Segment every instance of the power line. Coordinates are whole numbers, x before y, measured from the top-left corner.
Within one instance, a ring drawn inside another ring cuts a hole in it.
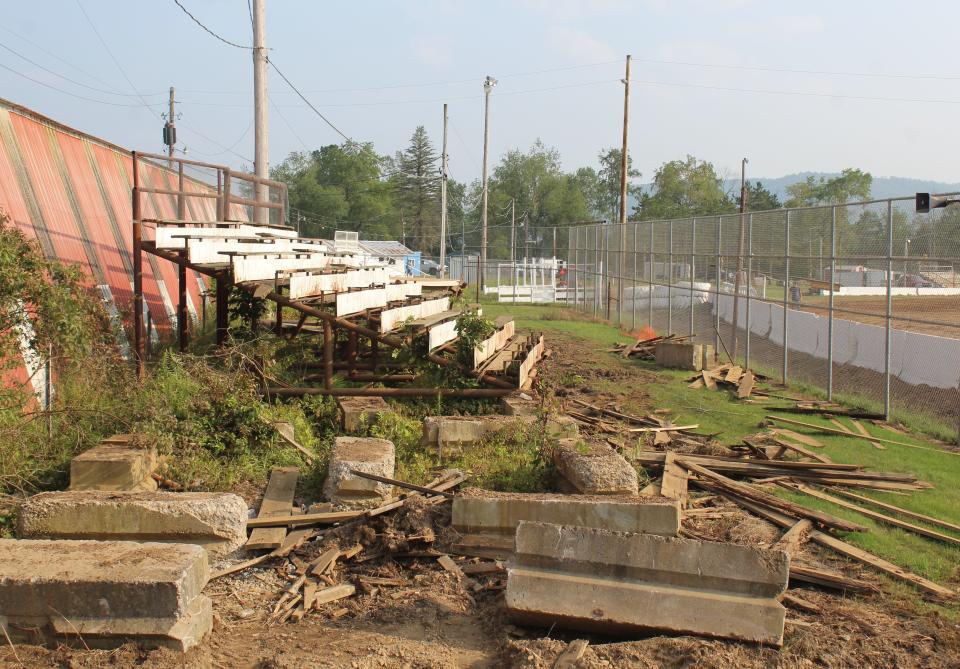
[[[347,141],[352,142],[353,140],[341,131],[318,110],[290,81],[276,65],[273,60],[268,58],[267,61],[286,83],[323,121]]]
[[[191,12],[187,10],[179,0],[174,0],[175,4],[191,19],[200,27],[205,31],[218,40],[230,46],[241,49],[250,50],[254,50],[254,47],[237,44],[224,38],[209,28],[196,18]]]
[[[253,160],[245,156],[234,151],[232,147],[229,147],[205,135],[200,131],[181,120],[180,123],[188,129],[195,133],[202,138],[224,150],[223,152],[229,153],[247,162],[252,164]],[[234,148],[243,138],[249,132],[250,126],[248,126],[241,137],[233,144]],[[206,154],[209,155],[221,155],[219,154]]]
[[[20,72],[1,63],[0,68],[1,68],[32,82],[63,94],[79,99],[115,107],[138,108],[142,106],[140,103],[124,103],[101,100],[74,93],[57,87],[50,84],[34,78]]]
[[[309,149],[304,141],[297,132],[293,126],[287,119],[278,106],[274,101],[272,97],[268,95],[268,99],[273,107],[274,109],[291,132],[301,144],[305,152],[309,153]]]
[[[109,47],[94,23],[83,7],[81,0],[76,0],[76,4],[83,14],[92,29],[122,75],[136,95],[139,97],[146,109],[160,118],[160,114],[154,110],[146,100],[140,93],[127,75],[124,69]]]

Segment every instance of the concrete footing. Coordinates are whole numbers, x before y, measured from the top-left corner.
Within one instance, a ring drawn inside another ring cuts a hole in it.
[[[23,539],[85,539],[199,544],[216,557],[228,554],[246,542],[247,505],[239,495],[224,493],[186,492],[128,492],[71,491],[42,493],[26,499],[20,510],[18,534]]]
[[[537,401],[530,396],[523,393],[517,393],[512,395],[508,395],[500,398],[499,403],[499,410],[501,414],[509,416],[514,416],[535,415],[539,406]]]
[[[211,601],[201,593],[210,575],[205,551],[194,545],[123,542],[23,540],[0,539],[0,624],[14,641],[85,644],[90,647],[112,648],[132,640],[145,647],[166,647],[184,651],[197,644],[212,627]]]
[[[70,469],[70,490],[134,491],[148,491],[157,489],[157,484],[151,475],[157,465],[157,454],[154,447],[141,445],[137,443],[134,435],[115,435],[73,458]]]
[[[530,412],[508,415],[497,414],[473,416],[429,416],[423,420],[422,446],[437,448],[442,451],[450,448],[471,446],[496,434],[520,430],[535,425],[540,418]],[[546,421],[546,439],[553,440],[578,436],[579,431],[576,421],[570,417],[565,416],[549,416]]]
[[[452,508],[452,526],[460,533],[477,537],[512,538],[520,521],[530,521],[598,528],[626,532],[644,532],[666,536],[677,536],[680,525],[680,506],[676,500],[649,498],[623,498],[574,495],[503,493],[472,488],[462,491],[454,498]]]
[[[655,347],[655,360],[657,365],[662,367],[696,371],[704,369],[709,369],[713,366],[715,359],[714,347],[709,344],[698,344],[666,341],[657,343]]]
[[[553,450],[553,458],[556,469],[563,478],[576,492],[587,495],[638,495],[639,482],[636,470],[618,453],[608,446],[586,444],[574,438],[566,438],[558,441]]]
[[[359,507],[374,506],[393,493],[390,485],[359,477],[350,472],[355,470],[393,479],[395,470],[395,447],[391,441],[382,439],[358,437],[339,437],[335,439],[329,463],[328,473],[323,490],[327,499],[336,504]]]
[[[377,423],[380,414],[391,412],[389,404],[382,397],[359,397],[345,396],[337,398],[337,405],[342,429],[347,433],[356,434]]]
[[[506,596],[507,612],[514,621],[546,628],[561,627],[608,635],[625,636],[653,633],[692,634],[777,645],[782,645],[785,610],[777,599],[786,589],[790,561],[784,551],[761,550],[753,547],[642,534],[622,533],[590,528],[521,522],[516,533],[516,553],[509,563]]]

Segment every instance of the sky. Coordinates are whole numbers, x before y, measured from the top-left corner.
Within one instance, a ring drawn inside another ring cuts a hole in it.
[[[560,152],[565,170],[596,163],[599,150],[621,144],[625,55],[632,54],[629,151],[645,182],[663,162],[692,155],[712,162],[722,176],[738,177],[741,157],[749,157],[748,174],[771,177],[802,171],[834,172],[853,166],[880,176],[900,176],[952,182],[960,181],[960,138],[955,121],[960,110],[960,58],[949,30],[960,22],[960,3],[883,0],[780,2],[752,0],[676,0],[352,1],[265,0],[270,59],[340,132],[356,141],[372,141],[378,152],[389,155],[405,147],[415,126],[424,125],[438,149],[442,138],[442,103],[450,105],[450,175],[465,182],[479,177],[483,143],[483,79],[487,74],[499,80],[491,95],[490,165],[510,149],[528,149],[537,138]],[[172,0],[35,0],[5,5],[0,30],[0,96],[76,128],[132,149],[162,151],[161,133],[169,86],[176,86],[179,146],[191,158],[249,168],[253,155],[252,52],[223,43],[194,23]],[[275,165],[291,153],[342,141],[341,135],[310,109],[272,69],[269,74],[270,163]],[[247,0],[179,0],[208,29],[243,47],[253,42]]]

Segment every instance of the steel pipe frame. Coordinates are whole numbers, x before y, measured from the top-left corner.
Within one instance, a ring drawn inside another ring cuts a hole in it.
[[[517,388],[473,388],[461,389],[439,388],[323,388],[310,387],[292,388],[268,387],[264,389],[264,395],[278,397],[299,397],[311,395],[346,396],[403,397],[447,397],[473,399],[496,398],[512,394],[517,392]]]

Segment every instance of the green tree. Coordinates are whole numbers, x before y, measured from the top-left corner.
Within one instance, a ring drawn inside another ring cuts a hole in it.
[[[617,222],[619,218],[620,195],[621,193],[622,153],[620,148],[610,148],[599,152],[598,157],[600,168],[597,172],[597,187],[593,194],[592,204],[597,214],[612,222]],[[628,155],[627,173],[628,177],[628,202],[631,195],[639,199],[641,192],[640,186],[631,185],[630,180],[641,176],[640,171],[632,168],[632,156]]]
[[[782,208],[783,205],[777,196],[763,186],[760,181],[752,183],[748,181],[746,185],[748,190],[747,203],[747,209],[753,211],[764,211]],[[741,197],[738,190],[734,202],[739,209]]]
[[[790,196],[786,203],[786,207],[797,207],[824,204],[844,204],[852,201],[869,199],[872,182],[872,174],[854,168],[843,169],[839,176],[829,178],[808,176],[806,180],[789,185],[786,190]]]
[[[398,154],[395,160],[396,170],[392,180],[396,184],[397,204],[402,207],[406,225],[406,235],[410,237],[414,246],[426,251],[438,248],[439,237],[440,185],[441,178],[437,169],[438,157],[422,124],[415,129],[406,150]]]
[[[652,186],[652,192],[643,194],[634,212],[634,216],[642,220],[680,218],[729,212],[735,210],[735,205],[724,191],[721,180],[711,163],[699,160],[689,154],[685,160],[677,160],[664,163],[655,173]]]

